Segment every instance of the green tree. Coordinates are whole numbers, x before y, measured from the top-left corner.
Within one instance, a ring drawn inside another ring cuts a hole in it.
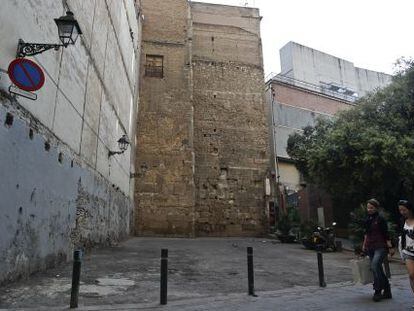
[[[345,201],[350,207],[355,207],[370,197],[376,197],[382,202],[384,207],[390,210],[395,210],[395,204],[398,199],[403,197],[413,200],[414,190],[414,63],[412,59],[401,59],[397,64],[397,70],[392,82],[388,87],[371,93],[359,100],[354,107],[346,111],[338,113],[333,120],[320,119],[314,127],[305,127],[303,133],[297,133],[289,137],[287,151],[307,181],[318,185],[325,189],[344,205]]]

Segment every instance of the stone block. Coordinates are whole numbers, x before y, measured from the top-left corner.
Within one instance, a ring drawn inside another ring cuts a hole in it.
[[[92,29],[95,12],[95,6],[97,1],[70,0],[67,0],[67,3],[70,9],[74,14],[81,28],[83,34],[81,39],[89,49],[91,47]]]
[[[96,167],[97,148],[98,144],[98,140],[97,136],[93,130],[86,124],[84,122],[83,126],[81,144],[81,150],[80,154],[82,158],[86,160],[92,167]]]
[[[72,47],[65,49],[64,53],[62,53],[62,58],[59,82],[59,88],[64,95],[72,104],[78,112],[79,114],[83,114],[85,100],[85,96],[87,77],[87,70],[89,61],[86,49],[81,44],[80,46]]]
[[[109,178],[109,166],[108,151],[109,151],[105,144],[100,140],[98,140],[97,157],[97,161],[96,165],[97,171],[101,174],[106,178]]]
[[[61,140],[67,144],[77,153],[79,153],[80,149],[81,134],[82,124],[82,119],[80,114],[70,102],[60,93],[58,93],[57,99],[55,116],[53,125],[53,129],[56,134]]]
[[[97,74],[93,66],[89,66],[88,79],[86,92],[85,111],[85,116],[84,114],[85,121],[89,124],[87,125],[97,133],[99,129],[99,118],[101,106],[102,96],[102,86]]]
[[[106,4],[106,1],[96,1],[95,9],[95,13],[91,45],[91,56],[98,75],[103,78],[104,74],[105,58],[107,46],[108,34],[108,27],[110,27],[110,22],[109,15]]]

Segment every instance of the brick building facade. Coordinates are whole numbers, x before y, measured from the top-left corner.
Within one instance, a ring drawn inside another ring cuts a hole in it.
[[[278,156],[277,161],[278,168],[276,170],[279,175],[285,197],[297,193],[298,197],[298,207],[302,220],[318,219],[321,225],[331,223],[333,219],[332,203],[330,197],[324,192],[313,185],[306,184],[290,159],[286,151],[288,136],[294,131],[300,131],[305,125],[313,125],[318,118],[331,118],[338,112],[352,107],[353,103],[342,98],[332,96],[293,84],[291,80],[276,78],[271,81],[272,96],[274,111],[276,116],[275,123],[275,130],[276,152]]]
[[[272,137],[272,169],[278,178],[281,196],[279,199],[280,207],[286,207],[286,202],[294,202],[299,209],[303,221],[308,220],[318,221],[320,225],[330,224],[333,220],[339,221],[333,210],[331,196],[314,185],[310,185],[305,183],[286,151],[288,138],[292,133],[301,132],[304,127],[315,125],[318,118],[333,118],[337,112],[351,108],[359,97],[377,88],[386,86],[392,77],[385,74],[356,67],[350,62],[290,41],[280,51],[282,68],[282,72],[267,81],[267,93],[266,98],[273,115],[270,123],[273,130]]]

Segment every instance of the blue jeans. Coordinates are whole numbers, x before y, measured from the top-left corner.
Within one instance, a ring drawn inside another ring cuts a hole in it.
[[[384,248],[380,248],[378,249],[368,250],[368,254],[371,262],[371,269],[373,273],[374,278],[374,282],[373,284],[374,290],[379,291],[380,291],[389,287],[389,282],[384,272],[383,267],[383,262],[385,258],[387,255],[387,250]]]

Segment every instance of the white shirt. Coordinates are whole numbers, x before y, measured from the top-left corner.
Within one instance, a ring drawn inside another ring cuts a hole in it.
[[[414,254],[414,225],[409,225],[405,222],[404,226],[404,230],[405,230],[409,231],[405,234],[406,236],[406,247],[401,251],[405,254],[413,256]]]

